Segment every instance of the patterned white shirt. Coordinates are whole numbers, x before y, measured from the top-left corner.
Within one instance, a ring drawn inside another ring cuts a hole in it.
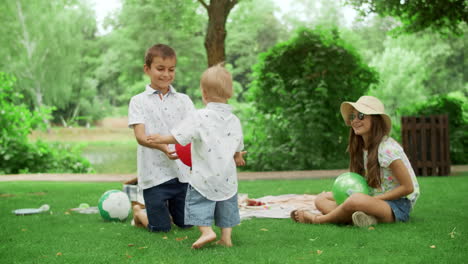
[[[188,182],[201,194],[208,199],[214,201],[220,201],[229,199],[237,193],[238,184],[236,167],[234,159],[235,152],[239,152],[244,148],[242,130],[240,121],[232,112],[231,106],[227,104],[217,103],[208,103],[206,108],[191,113],[190,117],[186,119],[175,128],[171,130],[171,133],[181,145],[185,145],[191,142],[192,172]]]
[[[392,172],[389,167],[392,162],[399,159],[403,162],[409,173],[413,184],[414,190],[412,193],[405,196],[410,200],[413,207],[420,195],[420,188],[414,171],[403,149],[393,138],[389,137],[385,137],[379,145],[378,152],[378,158],[379,164],[381,168],[381,188],[370,188],[371,194],[373,196],[387,192],[395,188],[400,185],[396,177],[393,176]],[[367,151],[364,151],[364,164],[367,164]]]
[[[128,113],[128,124],[131,129],[136,124],[144,124],[146,135],[155,134],[169,134],[170,130],[187,117],[188,113],[195,110],[193,103],[187,95],[181,93],[177,93],[172,86],[166,95],[156,94],[154,89],[147,85],[145,91],[132,97],[130,101]],[[164,153],[159,150],[146,147],[138,144],[137,154],[138,183],[140,188],[145,189],[158,185],[174,178],[178,178],[182,182],[188,182],[188,176],[190,173],[190,168],[185,165],[179,160],[170,160]],[[174,145],[169,145],[170,150],[175,150]]]

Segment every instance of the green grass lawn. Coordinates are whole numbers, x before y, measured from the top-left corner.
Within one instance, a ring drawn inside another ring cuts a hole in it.
[[[419,178],[422,193],[409,223],[381,224],[372,230],[349,226],[297,224],[288,219],[257,219],[245,220],[233,230],[233,249],[210,245],[200,250],[189,249],[200,233],[194,228],[186,230],[176,228],[168,233],[152,233],[130,226],[130,219],[125,222],[104,222],[99,215],[84,215],[67,211],[83,202],[95,206],[101,194],[110,189],[121,189],[121,183],[18,182],[3,182],[0,186],[0,249],[1,263],[230,263],[468,263],[468,257],[468,173],[460,176]],[[314,194],[330,189],[333,179],[314,180],[280,180],[240,181],[239,192],[248,193],[250,198],[291,193],[307,193]],[[51,207],[50,213],[24,216],[17,216],[11,213],[13,209],[38,207],[47,202]]]

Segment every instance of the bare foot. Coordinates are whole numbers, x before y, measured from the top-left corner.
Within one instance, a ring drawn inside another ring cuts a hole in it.
[[[136,227],[140,227],[144,228],[145,227],[141,221],[140,221],[139,217],[142,213],[142,209],[140,205],[139,206],[138,204],[133,206],[133,217],[134,223]]]
[[[227,241],[220,239],[222,240],[218,240],[216,243],[216,245],[220,245],[226,247],[231,247],[233,246],[232,241]]]
[[[295,210],[291,212],[291,217],[295,222],[313,224],[318,224],[320,223],[318,217],[321,215],[313,214],[305,210]]]
[[[192,244],[192,248],[194,249],[198,249],[202,247],[206,244],[215,240],[216,238],[216,233],[215,233],[212,231],[206,234],[202,234],[199,239]]]

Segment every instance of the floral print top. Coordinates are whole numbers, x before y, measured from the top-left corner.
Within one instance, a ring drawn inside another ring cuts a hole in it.
[[[410,194],[406,196],[410,201],[413,207],[420,195],[420,190],[418,182],[414,171],[407,156],[406,155],[403,149],[397,141],[390,137],[385,137],[382,141],[379,146],[378,153],[378,158],[379,164],[381,168],[381,181],[382,183],[380,188],[370,188],[370,194],[373,196],[385,193],[395,188],[400,185],[396,177],[393,176],[392,172],[389,167],[392,162],[399,159],[403,161],[404,164],[408,170],[414,187],[414,191]],[[364,164],[367,164],[367,151],[364,151]]]

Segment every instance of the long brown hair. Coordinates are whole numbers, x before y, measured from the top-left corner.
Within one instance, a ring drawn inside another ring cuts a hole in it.
[[[366,145],[362,137],[355,134],[353,128],[350,128],[348,150],[350,157],[349,171],[365,176],[367,182],[370,187],[377,188],[381,186],[381,181],[380,166],[378,160],[378,151],[379,145],[384,137],[389,134],[389,128],[387,128],[384,119],[379,115],[368,115],[367,118],[371,117],[371,124],[370,135],[368,139],[368,145]],[[364,166],[363,151],[366,148],[368,152],[367,161],[367,174]]]

